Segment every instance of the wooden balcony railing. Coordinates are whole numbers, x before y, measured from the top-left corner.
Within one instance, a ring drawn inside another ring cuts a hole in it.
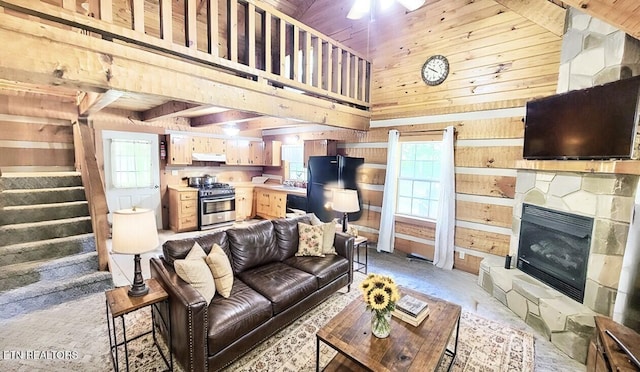
[[[290,88],[307,94],[364,109],[369,109],[370,81],[370,62],[362,55],[269,6],[257,0],[90,0],[79,6],[76,1],[62,0],[62,8],[47,3],[30,0],[0,0],[0,6],[16,12],[38,17],[64,26],[76,28],[89,35],[122,42],[195,61],[280,88]]]

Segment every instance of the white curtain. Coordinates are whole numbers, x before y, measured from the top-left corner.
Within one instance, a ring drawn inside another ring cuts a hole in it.
[[[395,232],[394,218],[396,207],[396,197],[398,166],[398,153],[399,131],[395,130],[390,130],[389,135],[387,151],[387,162],[381,216],[377,250],[380,251],[392,252]]]
[[[455,206],[455,191],[454,156],[454,127],[450,126],[445,129],[442,143],[440,185],[440,192],[436,224],[435,251],[433,263],[437,267],[449,270],[453,269],[454,257]]]

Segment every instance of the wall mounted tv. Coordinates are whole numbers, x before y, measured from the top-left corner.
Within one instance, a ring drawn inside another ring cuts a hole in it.
[[[526,109],[523,158],[528,159],[627,159],[631,158],[638,121],[640,92],[640,75],[606,84],[585,89],[577,90],[527,102]]]

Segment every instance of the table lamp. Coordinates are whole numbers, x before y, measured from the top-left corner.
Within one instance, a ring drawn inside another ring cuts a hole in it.
[[[339,212],[343,212],[342,230],[345,234],[347,231],[347,224],[348,218],[347,213],[357,212],[360,210],[359,205],[357,190],[343,189],[333,189],[333,195],[332,206],[334,210]]]
[[[113,215],[112,236],[112,252],[122,254],[134,254],[134,281],[128,293],[129,296],[134,297],[142,296],[148,293],[148,288],[144,282],[141,271],[140,259],[140,254],[152,251],[159,245],[155,216],[154,212],[149,209],[135,208],[114,211]]]

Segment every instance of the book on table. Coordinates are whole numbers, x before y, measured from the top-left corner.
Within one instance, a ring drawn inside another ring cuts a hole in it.
[[[428,303],[411,296],[405,294],[396,304],[396,308],[392,311],[392,315],[414,326],[419,326],[429,314],[429,310]]]

